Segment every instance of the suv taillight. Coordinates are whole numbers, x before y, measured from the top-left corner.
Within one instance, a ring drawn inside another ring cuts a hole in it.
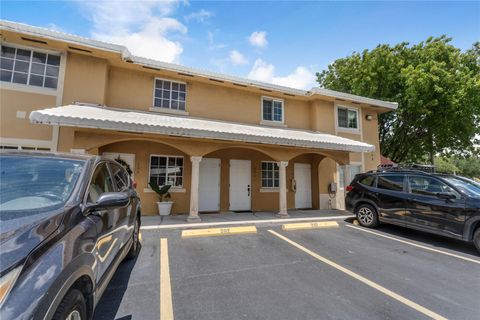
[[[345,189],[348,193],[348,191],[352,191],[353,190],[353,186],[349,185],[348,186],[347,185]]]

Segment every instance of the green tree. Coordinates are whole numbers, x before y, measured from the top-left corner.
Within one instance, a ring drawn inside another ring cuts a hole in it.
[[[382,154],[397,162],[415,162],[429,160],[433,165],[435,155],[463,155],[477,153],[475,135],[480,133],[480,43],[475,43],[470,50],[463,52],[449,43],[452,39],[442,36],[437,38],[432,37],[423,42],[411,46],[406,42],[395,45],[378,45],[374,50],[365,50],[337,60],[325,70],[317,74],[318,81],[322,87],[330,89],[400,103],[397,111],[379,115],[379,134]]]

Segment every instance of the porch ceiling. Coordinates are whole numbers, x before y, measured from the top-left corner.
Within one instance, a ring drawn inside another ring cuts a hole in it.
[[[63,106],[35,111],[30,114],[30,121],[34,123],[120,131],[150,133],[187,137],[235,141],[275,145],[302,147],[354,152],[370,152],[375,150],[374,146],[366,143],[345,138],[330,134],[312,131],[295,129],[270,127],[215,120],[210,120],[185,116],[177,116],[121,109],[83,105],[67,105]]]

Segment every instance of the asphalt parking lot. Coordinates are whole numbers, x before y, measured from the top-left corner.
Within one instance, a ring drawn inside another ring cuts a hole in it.
[[[351,221],[338,220],[338,227],[285,231],[281,224],[257,226],[257,233],[183,238],[180,230],[142,231],[142,251],[135,261],[122,263],[97,307],[94,319],[195,319],[455,319],[477,319],[480,312],[480,258],[473,245],[398,227],[383,225],[373,231],[355,226]]]

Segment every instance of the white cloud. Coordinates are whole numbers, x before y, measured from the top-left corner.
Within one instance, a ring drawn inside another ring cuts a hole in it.
[[[315,84],[315,77],[314,73],[304,66],[300,66],[296,67],[295,71],[285,76],[276,76],[275,66],[266,62],[261,59],[257,59],[254,63],[253,67],[248,75],[248,78],[255,80],[272,83],[279,85],[300,89],[310,89],[317,84]]]
[[[184,18],[188,23],[190,20],[194,20],[201,23],[206,23],[210,18],[214,16],[214,13],[206,10],[205,9],[201,9],[201,10],[194,12],[191,13],[185,16]]]
[[[254,46],[259,48],[263,48],[267,47],[268,43],[267,38],[267,33],[264,31],[255,31],[249,36],[249,40],[250,44]]]
[[[209,31],[207,34],[208,43],[209,43],[208,49],[211,50],[223,49],[223,48],[227,47],[227,45],[223,43],[216,43],[215,38],[214,32]]]
[[[231,50],[230,53],[229,57],[232,64],[233,63],[235,65],[241,65],[248,64],[248,61],[243,54],[236,50]]]
[[[178,62],[183,49],[182,45],[179,41],[171,40],[172,37],[185,34],[188,30],[181,22],[168,16],[173,14],[179,4],[179,0],[160,0],[138,1],[119,0],[115,1],[85,1],[77,2],[89,19],[93,22],[92,37],[99,40],[125,45],[133,54],[159,60],[170,62]]]

